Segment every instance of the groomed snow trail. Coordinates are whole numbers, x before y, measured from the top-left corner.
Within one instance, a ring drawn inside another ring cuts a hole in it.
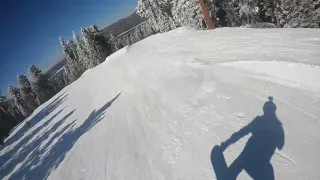
[[[263,112],[261,107],[268,100],[268,96],[273,96],[277,109],[277,116],[282,123],[285,133],[285,144],[283,150],[275,152],[271,161],[276,179],[320,179],[320,135],[319,131],[320,127],[320,29],[261,29],[223,28],[210,31],[196,31],[180,28],[164,34],[157,34],[133,45],[122,49],[107,58],[104,63],[84,73],[80,79],[64,89],[49,101],[37,109],[29,119],[36,125],[25,133],[21,124],[6,141],[7,146],[1,150],[0,157],[1,164],[0,179],[57,179],[68,180],[73,179],[160,180],[183,179],[215,179],[210,159],[211,148],[224,141]],[[224,154],[229,165],[237,157],[245,145],[249,135],[228,148]],[[243,170],[237,179],[251,179]]]

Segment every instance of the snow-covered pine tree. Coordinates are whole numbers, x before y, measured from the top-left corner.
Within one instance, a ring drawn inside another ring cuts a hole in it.
[[[89,47],[93,45],[89,44],[91,43],[91,39],[93,39],[92,34],[88,28],[81,28],[81,36],[82,34],[84,44],[88,53],[88,59],[89,60],[85,61],[85,66],[88,70],[89,69],[95,66],[93,60],[94,57],[93,56],[92,48]]]
[[[165,32],[176,28],[177,26],[174,20],[172,12],[173,4],[172,5],[172,0],[164,0],[158,1],[160,0],[154,0],[154,7],[156,8],[158,15],[159,28],[160,32]]]
[[[33,91],[36,95],[38,102],[41,104],[48,100],[49,99],[54,95],[54,92],[52,87],[49,83],[47,79],[43,74],[41,70],[36,66],[35,65],[31,65],[29,69],[29,79]]]
[[[3,118],[7,118],[9,115],[9,118],[10,120],[19,121],[20,118],[21,120],[21,115],[22,115],[20,111],[16,108],[15,104],[12,104],[8,103],[7,97],[3,95],[3,94],[0,90],[0,116],[6,115],[4,116],[7,116]]]
[[[0,111],[1,111],[6,114],[7,113],[6,109],[5,105],[6,107],[6,101],[5,103],[6,98],[2,93],[0,90]]]
[[[96,59],[98,63],[99,64],[104,61],[106,57],[112,53],[110,44],[109,39],[104,36],[103,37],[102,31],[99,30],[97,26],[98,25],[93,25],[89,27],[91,28],[90,29],[93,34],[93,39],[92,44],[93,46],[91,47],[95,53]]]
[[[87,69],[88,69],[87,65],[90,58],[90,57],[89,53],[88,48],[85,43],[83,39],[81,39],[79,35],[78,35],[73,31],[72,30],[73,35],[73,39],[75,43],[76,47],[76,51],[78,55],[79,63],[79,69],[80,67],[82,72],[83,72]]]
[[[244,1],[240,2],[239,16],[241,23],[241,25],[244,25],[253,23],[257,22],[255,21],[256,19],[256,15],[254,9],[256,8],[252,7],[251,0],[242,0]]]
[[[165,32],[170,30],[176,28],[176,25],[171,11],[172,7],[172,0],[160,0],[162,1],[156,0],[138,0],[137,9],[136,7],[137,13],[137,14],[148,19],[149,24],[152,28],[154,30],[157,32]]]
[[[72,72],[72,81],[74,81],[78,78],[79,78],[82,73],[82,71],[81,64],[79,60],[78,53],[76,51],[76,47],[75,43],[71,40],[69,40],[67,41],[67,45],[69,52],[67,54],[67,65]]]
[[[240,0],[229,0],[225,1],[223,0],[219,0],[221,3],[221,7],[225,12],[226,13],[225,15],[227,23],[229,27],[239,26],[241,25],[240,14],[239,15],[240,9]]]
[[[3,143],[4,138],[8,136],[13,127],[17,125],[24,117],[15,106],[15,103],[12,104],[8,102],[9,100],[4,96],[3,95],[1,91],[0,92],[0,145],[4,144]]]
[[[156,22],[157,17],[156,14],[151,6],[150,0],[138,0],[136,10],[138,15],[140,15],[142,17],[147,18],[150,26],[157,30],[157,20]]]
[[[204,25],[204,20],[198,0],[173,0],[172,12],[175,23],[181,25],[179,26],[184,26],[193,28],[197,29],[201,29],[205,28]]]
[[[99,64],[104,61],[106,57],[112,53],[111,48],[109,41],[106,37],[103,36],[102,31],[100,31],[96,25],[92,25],[91,27],[87,28],[82,28],[81,31],[85,43],[88,48],[88,50],[90,57],[90,61],[89,66],[90,68],[95,66]]]
[[[61,37],[59,37],[60,43],[63,48],[64,54],[66,55],[67,63],[66,63],[68,71],[68,76],[71,82],[75,80],[80,76],[82,72],[82,68],[80,66],[79,58],[78,56],[76,44],[72,41],[71,40],[67,41],[66,41]]]
[[[15,105],[19,110],[25,117],[31,114],[32,112],[33,111],[29,108],[28,107],[24,101],[20,92],[19,88],[9,85],[8,89],[8,93],[10,96],[10,97],[14,99]]]
[[[279,13],[280,25],[283,27],[289,27],[294,28],[298,27],[309,28],[316,28],[320,27],[320,1],[318,0],[281,0],[280,2]]]
[[[68,40],[66,43],[66,47],[65,51],[64,51],[67,57],[67,65],[71,72],[72,73],[70,77],[72,80],[73,81],[79,78],[82,73],[84,72],[84,68],[82,68],[81,63],[79,59],[78,53],[77,51],[77,47],[75,43],[71,40]]]
[[[252,4],[249,7],[255,6],[253,7],[258,11],[254,12],[257,14],[257,20],[260,22],[265,22],[269,23],[278,24],[277,12],[277,6],[279,2],[279,0],[255,0],[251,1],[246,0],[245,2],[248,4]]]
[[[32,89],[31,84],[28,79],[27,76],[23,75],[19,75],[17,78],[21,88],[20,87],[21,95],[22,97],[27,106],[33,110],[37,108],[39,104],[39,102],[38,102],[35,94]]]

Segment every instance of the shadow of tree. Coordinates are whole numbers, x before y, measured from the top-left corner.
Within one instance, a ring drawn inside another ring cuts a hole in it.
[[[275,180],[274,171],[270,161],[277,147],[280,151],[283,147],[285,142],[285,136],[283,127],[281,121],[277,118],[276,113],[276,106],[273,102],[273,98],[269,96],[269,101],[265,102],[263,109],[264,113],[262,116],[258,116],[249,124],[233,134],[231,137],[220,145],[221,156],[223,156],[222,152],[230,145],[236,142],[251,132],[251,136],[247,142],[243,150],[237,158],[233,162],[226,170],[223,174],[224,179],[228,179],[232,180],[236,179],[242,170],[245,170],[253,179],[260,180]],[[211,160],[215,170],[219,169],[223,171],[224,167],[216,167],[219,166],[225,166],[224,158],[215,157],[215,151],[213,148],[211,156]],[[220,163],[216,162],[213,162],[219,159]],[[216,176],[218,177],[219,172],[216,172]]]
[[[28,122],[30,122],[31,125],[34,126],[38,123],[45,117],[47,116],[52,112],[60,105],[65,101],[67,100],[68,93],[67,95],[66,92],[64,92],[55,99],[43,109],[31,118]],[[18,141],[28,130],[28,129],[25,125],[21,127],[18,132],[13,135],[13,136],[9,138],[4,142],[4,146],[9,146],[14,142]]]
[[[56,113],[48,120],[45,123],[38,127],[34,130],[27,136],[26,136],[13,147],[8,151],[2,155],[0,156],[1,168],[13,157],[14,157],[17,152],[18,154],[18,150],[40,131],[40,130],[45,128],[50,122],[64,110],[64,108],[62,109]]]
[[[31,140],[41,129],[43,129],[59,114],[64,110],[62,109],[53,116],[45,123],[41,126],[40,126],[22,140],[10,151],[6,153],[1,157],[1,161],[3,162],[3,165],[0,170],[1,170],[0,179],[1,179],[12,172],[16,166],[27,158],[30,157],[35,150],[41,146],[42,142],[48,138],[50,134],[54,132],[62,125],[65,120],[73,114],[75,110],[74,110],[69,113],[56,123],[40,136],[33,140]],[[28,143],[30,141],[32,142]]]
[[[99,109],[92,112],[87,118],[82,125],[75,129],[73,129],[75,122],[74,121],[66,126],[49,139],[49,141],[45,144],[43,148],[39,148],[32,152],[25,161],[16,172],[13,173],[9,179],[15,180],[16,179],[46,179],[50,175],[51,171],[57,168],[64,159],[66,155],[73,147],[80,137],[90,130],[99,122],[103,119],[104,115],[106,109],[110,107],[112,103],[116,100],[121,93],[119,94]],[[40,138],[40,145],[43,140],[42,138],[48,138],[45,136]]]

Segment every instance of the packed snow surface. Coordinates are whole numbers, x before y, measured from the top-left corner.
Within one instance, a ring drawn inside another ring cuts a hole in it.
[[[276,179],[290,179],[313,180],[320,179],[320,29],[264,29],[224,28],[208,31],[197,31],[180,28],[167,33],[154,35],[131,46],[123,48],[107,58],[105,62],[82,75],[79,79],[64,89],[50,100],[38,108],[28,119],[34,126],[27,131],[23,123],[16,128],[7,139],[5,145],[0,154],[0,178],[14,180],[21,179],[40,180],[44,179],[61,180],[99,179],[118,180],[143,180],[214,179],[215,175],[211,163],[210,156],[213,146],[218,145],[258,116],[263,114],[262,108],[269,96],[273,96],[278,118],[282,123],[285,134],[285,143],[282,150],[276,150],[271,160]],[[229,166],[245,147],[250,134],[230,146],[223,152]],[[246,171],[242,171],[237,179],[251,179]]]

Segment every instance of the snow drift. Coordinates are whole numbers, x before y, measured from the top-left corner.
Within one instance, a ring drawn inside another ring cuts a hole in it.
[[[0,154],[1,168],[0,179],[128,179],[132,180],[169,179],[211,179],[215,177],[210,160],[211,149],[214,145],[218,145],[262,113],[262,107],[268,96],[273,96],[277,109],[277,117],[282,122],[285,135],[284,148],[274,154],[271,161],[276,179],[320,179],[319,163],[320,95],[319,79],[320,75],[320,31],[316,29],[263,29],[223,28],[210,31],[196,31],[180,28],[164,34],[158,34],[123,49],[108,57],[105,62],[87,72],[76,81],[40,107],[28,118],[34,125],[28,132],[21,124],[8,138]],[[229,166],[244,148],[249,135],[227,148],[224,154]],[[246,172],[242,171],[237,179],[250,179]]]

